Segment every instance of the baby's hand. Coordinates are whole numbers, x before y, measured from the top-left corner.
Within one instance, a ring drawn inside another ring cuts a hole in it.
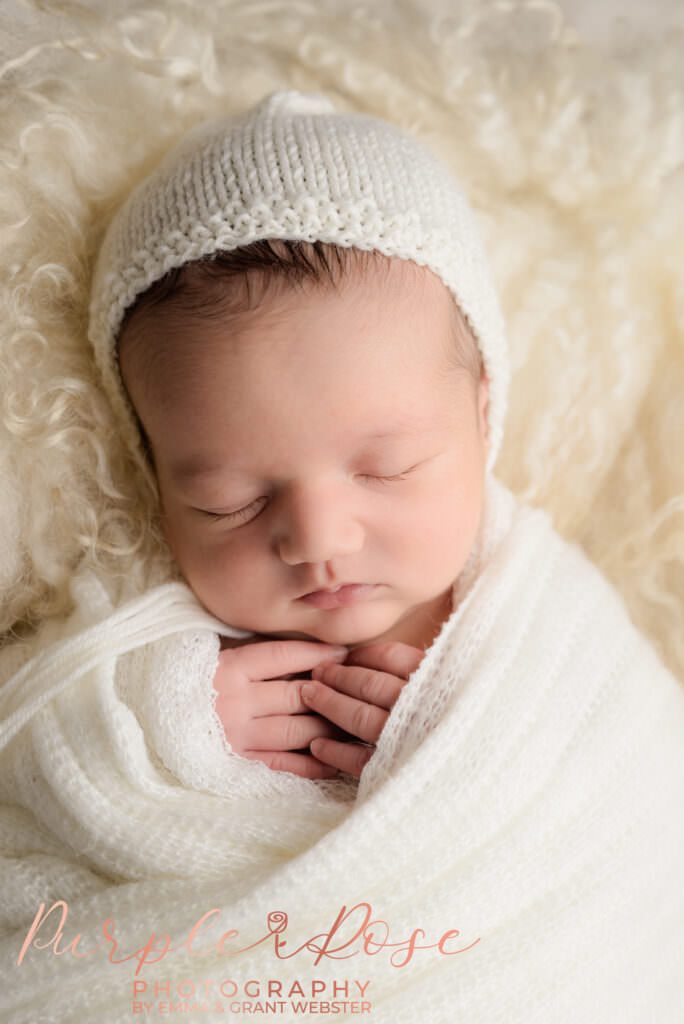
[[[301,684],[302,696],[309,707],[367,744],[374,744],[380,735],[392,707],[412,672],[417,668],[424,655],[425,651],[399,642],[386,642],[357,648],[348,655],[345,664],[321,664],[311,672],[313,682]],[[320,734],[310,744],[311,751],[318,760],[359,777],[375,748],[356,743],[340,741]]]
[[[345,659],[347,649],[321,643],[296,640],[278,640],[252,643],[220,651],[214,686],[217,691],[216,710],[234,752],[246,758],[260,760],[274,770],[288,771],[306,778],[329,778],[336,774],[335,768],[322,763],[309,753],[291,752],[307,748],[313,738],[339,735],[339,730],[316,714],[301,714],[308,710],[300,695],[300,684],[286,677],[305,672],[325,662]]]

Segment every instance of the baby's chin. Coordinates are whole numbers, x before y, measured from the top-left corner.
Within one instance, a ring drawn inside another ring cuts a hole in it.
[[[309,621],[293,620],[292,616],[284,616],[282,623],[283,628],[277,628],[279,624],[277,615],[270,616],[270,621],[252,621],[249,626],[244,626],[240,623],[241,628],[248,628],[254,631],[256,635],[264,640],[299,640],[348,647],[349,649],[374,642],[396,625],[395,615],[377,614],[381,610],[376,607],[361,609],[341,609],[332,613],[307,617]],[[291,627],[301,625],[300,629]]]
[[[427,601],[412,603],[388,600],[371,600],[309,616],[293,616],[286,612],[281,619],[277,613],[261,617],[255,616],[248,626],[243,621],[230,623],[251,630],[260,638],[268,639],[307,641],[347,647],[348,649],[382,643],[397,642],[424,649],[430,645],[452,612],[452,587],[448,586]]]
[[[371,629],[365,630],[357,628],[353,629],[327,629],[323,628],[310,632],[287,630],[258,633],[259,637],[265,640],[282,639],[301,640],[328,644],[336,646],[345,646],[350,650],[359,647],[382,642],[402,640],[400,624],[396,624],[380,633]]]
[[[308,629],[274,629],[276,621],[261,624],[262,628],[252,626],[258,636],[264,639],[300,640],[346,647],[350,650],[362,646],[382,643],[397,642],[424,649],[429,647],[452,612],[452,592],[450,587],[429,602],[412,606],[408,609],[384,609],[377,606],[354,610],[353,614],[322,616],[311,622],[302,623]]]
[[[395,635],[398,624],[392,622],[388,625],[376,623],[374,628],[370,622],[365,629],[363,623],[356,622],[343,624],[339,621],[335,623],[316,625],[309,631],[287,630],[269,630],[265,632],[257,631],[265,640],[272,639],[284,639],[299,640],[345,646],[350,649],[386,640],[401,639]],[[378,625],[385,625],[385,629],[378,632]]]

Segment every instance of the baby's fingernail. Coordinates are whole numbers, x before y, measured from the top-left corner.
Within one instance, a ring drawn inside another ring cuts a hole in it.
[[[331,658],[334,660],[344,661],[348,654],[348,648],[339,646],[334,646],[331,650]]]
[[[302,686],[300,692],[303,700],[309,700],[313,698],[314,694],[314,688],[311,684],[307,683]]]

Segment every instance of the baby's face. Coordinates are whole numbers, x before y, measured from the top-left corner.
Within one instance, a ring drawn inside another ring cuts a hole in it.
[[[487,379],[476,382],[450,363],[454,313],[447,290],[433,273],[397,259],[346,280],[338,290],[308,284],[302,289],[283,288],[229,326],[187,318],[163,342],[170,346],[154,375],[144,381],[130,377],[123,354],[122,368],[127,387],[152,445],[163,506],[163,529],[184,577],[204,606],[225,623],[271,636],[309,638],[350,645],[392,638],[419,646],[430,641],[449,610],[450,590],[470,552],[481,520],[486,460]],[[163,315],[145,327],[155,344],[166,338]]]

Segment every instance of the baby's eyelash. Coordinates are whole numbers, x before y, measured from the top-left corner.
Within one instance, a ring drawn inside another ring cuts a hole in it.
[[[196,509],[204,515],[214,521],[222,521],[237,524],[247,523],[257,516],[268,501],[267,496],[261,496],[239,509],[225,513],[220,513],[202,509]],[[405,480],[413,470],[417,468],[418,463],[397,474],[390,475],[356,474],[363,482],[374,482],[383,484]]]
[[[254,500],[247,505],[239,509],[225,513],[219,513],[206,510],[200,510],[205,516],[209,517],[213,520],[220,521],[220,520],[238,523],[249,521],[254,518],[261,511],[268,499],[264,495]]]
[[[373,481],[384,483],[399,481],[403,480],[417,467],[413,466],[401,472],[393,475],[386,475],[358,474],[362,480]]]

